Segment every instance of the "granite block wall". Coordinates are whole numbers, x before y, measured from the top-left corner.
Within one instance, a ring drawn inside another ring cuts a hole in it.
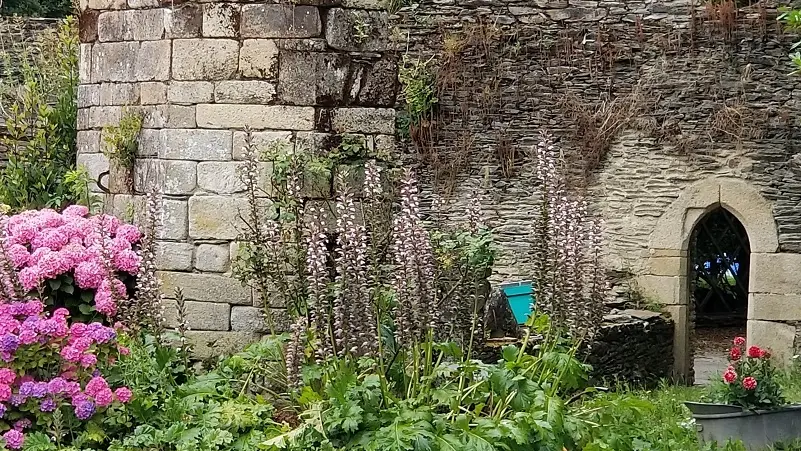
[[[396,85],[396,56],[388,51],[387,14],[376,1],[338,2],[303,0],[290,3],[260,2],[213,2],[107,1],[93,0],[83,5],[81,20],[81,83],[79,97],[79,160],[96,177],[110,168],[103,150],[103,127],[117,124],[126,110],[135,110],[144,115],[135,168],[133,192],[110,192],[106,203],[113,212],[123,213],[132,205],[141,205],[141,194],[154,188],[163,195],[164,203],[158,261],[164,292],[169,296],[180,287],[187,301],[188,322],[199,357],[232,349],[266,331],[258,296],[231,277],[231,265],[237,251],[236,240],[243,228],[239,213],[247,206],[238,172],[243,162],[244,127],[251,127],[255,142],[262,148],[277,144],[296,151],[327,152],[337,145],[339,135],[352,134],[362,135],[368,148],[393,152]],[[270,162],[264,161],[261,174],[264,184],[271,171]],[[288,322],[286,311],[274,309],[280,325]],[[363,31],[356,39],[352,32],[357,22]],[[166,317],[174,319],[174,307],[169,306]]]

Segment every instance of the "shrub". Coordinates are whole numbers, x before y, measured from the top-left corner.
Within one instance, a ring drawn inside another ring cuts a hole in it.
[[[276,368],[269,362],[279,363],[283,338],[269,338],[249,346],[246,350],[220,361],[206,374],[197,374],[184,364],[184,353],[165,345],[151,336],[145,335],[142,340],[132,341],[130,355],[120,360],[110,372],[109,380],[125,381],[135,395],[129,404],[108,414],[103,423],[105,433],[103,439],[91,444],[94,449],[113,451],[168,450],[172,451],[217,450],[255,451],[260,443],[282,432],[282,426],[272,420],[276,411],[264,396],[251,394],[255,387],[262,387],[263,380],[253,374]]]
[[[22,445],[25,430],[50,424],[57,411],[65,426],[78,428],[78,423],[89,419],[115,402],[129,402],[132,395],[127,387],[119,387],[114,391],[98,370],[128,350],[116,346],[117,330],[98,323],[68,325],[69,312],[61,307],[50,314],[44,312],[44,305],[40,300],[0,304],[0,358],[6,363],[0,370],[0,428],[7,449],[19,449]]]
[[[65,182],[65,175],[75,167],[76,151],[78,60],[79,43],[77,22],[73,17],[63,20],[56,32],[44,35],[24,54],[19,68],[22,80],[17,84],[8,85],[7,81],[0,86],[0,109],[5,117],[8,134],[3,143],[8,149],[8,162],[0,174],[0,200],[17,211],[29,208],[40,208],[47,207],[60,208],[69,203],[80,200]]]
[[[0,9],[0,14],[5,15],[15,15],[35,17],[65,17],[73,11],[73,2],[70,0],[4,0]]]
[[[95,318],[98,313],[106,318],[113,318],[117,312],[120,302],[127,299],[129,290],[139,269],[140,257],[132,246],[139,242],[141,234],[135,226],[124,224],[115,217],[107,215],[89,216],[87,206],[70,206],[61,213],[50,210],[31,210],[7,218],[5,224],[5,237],[3,249],[8,263],[4,275],[5,293],[7,298],[22,295],[40,296],[50,307],[66,307],[74,318],[82,320]],[[11,272],[18,272],[19,285],[12,283],[17,276]]]

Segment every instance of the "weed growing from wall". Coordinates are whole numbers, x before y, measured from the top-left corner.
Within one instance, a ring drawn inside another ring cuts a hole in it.
[[[784,23],[786,29],[791,32],[796,32],[801,31],[801,9],[784,8],[778,19]],[[801,74],[801,52],[798,50],[801,49],[801,40],[800,40],[791,46],[791,51],[790,58],[794,68],[790,75],[797,75]]]
[[[435,89],[436,79],[434,68],[433,57],[427,60],[413,59],[405,54],[398,76],[401,84],[405,109],[401,120],[403,121],[400,132],[402,136],[408,136],[419,149],[426,149],[430,146],[435,112],[438,102]]]
[[[108,158],[129,171],[133,169],[136,158],[136,154],[138,147],[138,140],[143,124],[143,115],[137,111],[129,110],[123,114],[118,125],[104,128],[103,133],[104,152]]]

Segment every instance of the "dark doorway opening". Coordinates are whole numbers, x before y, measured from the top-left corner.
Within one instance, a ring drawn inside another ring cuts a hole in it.
[[[745,228],[735,216],[723,207],[719,207],[704,215],[691,234],[689,262],[689,279],[695,334],[693,342],[695,379],[697,383],[706,383],[725,369],[727,352],[735,336],[745,336],[748,304],[750,261],[750,245]]]

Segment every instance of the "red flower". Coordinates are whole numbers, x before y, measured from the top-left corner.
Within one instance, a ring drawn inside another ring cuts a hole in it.
[[[730,367],[724,372],[723,377],[723,379],[725,383],[729,384],[735,381],[737,377],[737,374],[732,367]]]
[[[763,352],[758,346],[751,346],[748,350],[748,357],[753,358],[758,358],[762,356]]]
[[[742,346],[746,343],[746,339],[743,337],[742,337],[739,336],[734,338],[733,343],[736,346]]]
[[[750,377],[745,377],[742,382],[743,387],[747,390],[752,390],[756,389],[757,385],[757,381],[755,378],[748,376]]]
[[[762,358],[769,359],[771,356],[771,354],[769,350],[763,349],[761,353],[760,358]]]
[[[731,348],[730,352],[729,353],[729,359],[732,361],[738,361],[742,357],[742,353],[740,349],[738,348]]]

